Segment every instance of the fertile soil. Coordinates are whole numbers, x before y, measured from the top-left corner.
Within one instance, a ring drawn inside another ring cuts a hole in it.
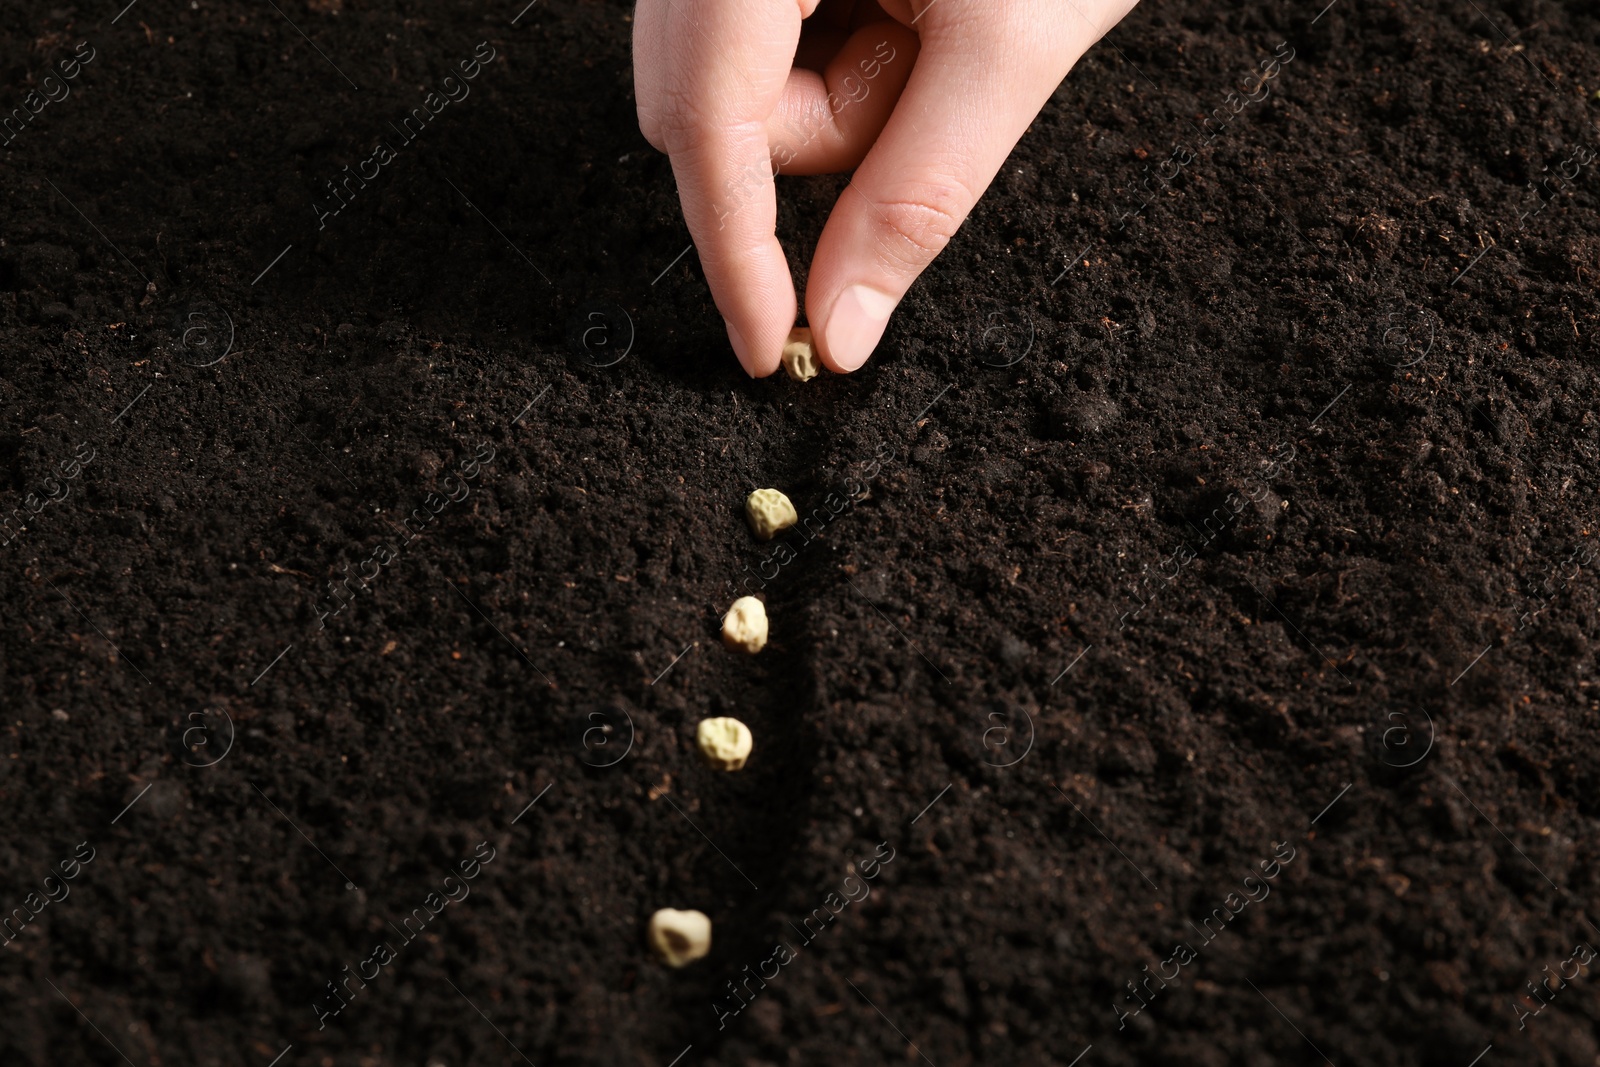
[[[669,166],[636,130],[627,3],[165,0],[43,7],[0,3],[0,139],[0,650],[4,709],[0,1064],[183,1065],[754,1064],[1591,1065],[1600,1049],[1595,652],[1600,16],[1578,0],[1255,2],[1147,0],[1073,71],[857,375],[748,381],[729,349],[689,243]],[[799,279],[843,177],[780,178],[780,231]],[[658,907],[702,909],[715,924],[710,956],[676,972],[649,958],[644,926]],[[748,722],[756,750],[734,775],[698,762],[693,727],[715,714]],[[744,494],[779,486],[810,519],[775,548],[744,528]],[[773,637],[755,658],[721,647],[718,616],[744,592],[766,601]]]

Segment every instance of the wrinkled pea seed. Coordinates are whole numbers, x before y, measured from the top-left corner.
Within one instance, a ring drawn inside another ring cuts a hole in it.
[[[798,520],[796,509],[787,496],[777,489],[757,489],[747,497],[746,513],[749,524],[756,537],[763,541],[769,540],[779,532],[796,524]]]
[[[725,771],[737,771],[744,766],[753,746],[752,734],[746,725],[737,719],[728,716],[702,720],[697,726],[696,739],[699,751],[708,764],[717,769]]]
[[[722,637],[724,644],[732,649],[754,654],[764,647],[768,634],[768,624],[763,602],[752,596],[745,596],[737,599],[732,605],[723,620]]]
[[[649,921],[647,936],[651,948],[664,963],[678,969],[704,956],[709,952],[711,940],[711,922],[705,914],[696,910],[679,910],[667,908],[656,911]]]
[[[795,327],[791,332],[782,352],[781,358],[784,368],[791,379],[801,382],[807,381],[819,374],[819,365],[811,331],[808,327]]]

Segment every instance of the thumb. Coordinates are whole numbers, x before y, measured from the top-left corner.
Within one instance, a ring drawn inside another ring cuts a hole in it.
[[[1067,28],[1041,34],[1036,26],[1003,25],[1011,20],[962,13],[960,0],[947,0],[949,18],[924,20],[920,50],[908,83],[883,131],[840,196],[819,239],[807,285],[806,308],[823,364],[837,372],[851,372],[863,365],[880,340],[890,316],[914,281],[946,246],[1067,71],[1098,35]],[[924,9],[939,17],[941,5]]]

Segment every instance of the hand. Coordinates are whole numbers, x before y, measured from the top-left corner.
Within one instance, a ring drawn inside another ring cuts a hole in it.
[[[810,174],[856,169],[819,238],[807,286],[806,313],[824,366],[836,372],[853,372],[868,359],[904,294],[956,232],[1025,130],[1081,55],[1132,8],[1137,0],[639,0],[634,21],[635,86],[641,130],[650,144],[669,155],[690,232],[735,353],[752,377],[774,373],[798,308],[792,278],[776,234],[775,173]]]

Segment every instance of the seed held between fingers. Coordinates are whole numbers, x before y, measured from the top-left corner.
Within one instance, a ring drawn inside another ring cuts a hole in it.
[[[781,354],[781,361],[790,379],[801,382],[807,381],[819,374],[819,363],[813,342],[811,330],[807,327],[795,327],[791,332]]]
[[[759,540],[768,541],[779,532],[796,524],[798,520],[796,509],[787,496],[777,489],[757,489],[747,498],[746,509],[747,518],[753,532]]]
[[[737,598],[723,619],[722,636],[724,644],[730,649],[751,654],[758,653],[766,644],[768,633],[768,622],[763,603],[752,595]]]
[[[679,910],[667,908],[656,911],[649,920],[647,936],[650,946],[660,959],[669,966],[679,968],[705,956],[709,952],[711,940],[711,923],[708,916],[698,910]]]
[[[729,716],[702,720],[698,725],[696,735],[697,747],[707,763],[718,770],[735,771],[742,769],[746,762],[753,746],[752,735],[746,724]]]

